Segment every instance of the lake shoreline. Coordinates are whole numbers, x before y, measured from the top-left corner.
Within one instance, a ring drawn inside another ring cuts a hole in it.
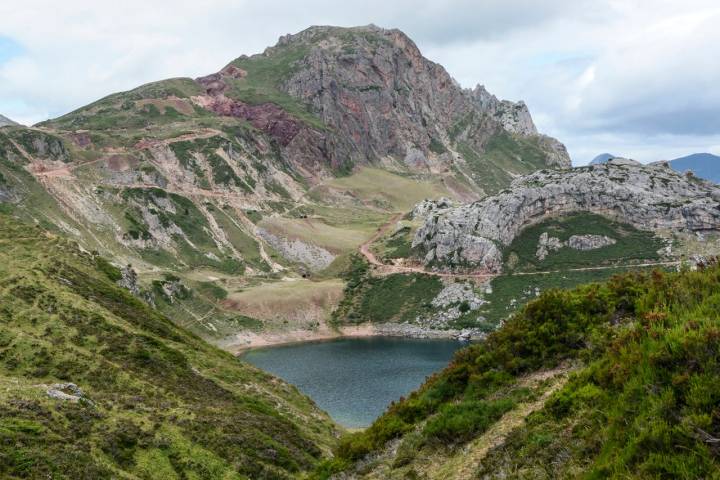
[[[485,334],[474,329],[454,330],[445,330],[429,329],[409,324],[366,324],[342,326],[337,329],[304,330],[274,333],[270,332],[261,333],[245,332],[239,334],[226,342],[221,342],[220,346],[235,355],[240,356],[250,350],[261,348],[354,338],[377,337],[427,339],[455,339],[459,341],[474,341],[483,339]]]
[[[281,347],[247,349],[239,359],[279,378],[297,387],[299,391],[308,396],[338,424],[347,429],[362,429],[370,425],[393,402],[415,390],[433,374],[446,368],[456,352],[466,345],[453,339],[425,339],[382,336],[367,336],[291,344]]]

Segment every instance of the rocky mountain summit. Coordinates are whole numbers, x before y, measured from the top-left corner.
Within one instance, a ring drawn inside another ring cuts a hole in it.
[[[474,203],[440,211],[429,216],[415,234],[412,246],[421,252],[427,265],[453,269],[479,268],[494,272],[502,270],[502,249],[511,243],[523,228],[551,217],[577,212],[591,212],[622,221],[642,230],[709,231],[720,229],[720,187],[693,176],[680,174],[664,164],[645,166],[635,161],[624,159],[613,159],[604,164],[559,171],[543,170],[515,180],[509,190]],[[591,248],[596,242],[588,242],[584,239],[576,239],[576,248]]]
[[[492,138],[502,134],[518,136],[513,142],[529,142],[545,165],[563,167],[570,165],[566,149],[556,140],[538,134],[526,105],[522,102],[500,101],[480,86],[473,90],[461,88],[443,67],[425,58],[411,39],[397,29],[384,29],[371,25],[366,27],[344,28],[324,26],[311,27],[297,34],[283,36],[275,46],[258,55],[240,57],[219,72],[197,80],[206,90],[206,94],[192,97],[194,103],[222,115],[244,118],[279,141],[281,145],[294,154],[313,155],[334,169],[347,169],[359,164],[398,160],[413,170],[437,172],[457,162],[473,163],[473,155],[484,152]],[[265,95],[271,100],[280,96],[297,107],[305,106],[322,126],[302,120],[293,110],[270,102],[255,102]],[[520,172],[527,160],[518,155],[515,159]],[[267,91],[267,85],[255,85],[261,81],[269,81],[272,91]],[[269,76],[277,68],[278,76]]]
[[[480,152],[492,136],[504,131],[530,138],[539,137],[525,104],[498,100],[481,87],[472,90],[462,89],[443,67],[425,58],[411,39],[397,29],[384,29],[371,25],[357,28],[312,27],[298,34],[282,37],[278,45],[264,52],[266,56],[280,55],[284,50],[309,50],[296,65],[295,70],[280,86],[284,91],[308,104],[324,123],[334,130],[344,132],[345,140],[338,143],[339,152],[359,162],[370,162],[389,156],[401,158],[408,166],[431,169],[439,163],[452,163],[450,153],[454,142],[465,141]],[[569,161],[564,149],[551,139],[540,137],[548,165],[569,166]],[[232,64],[241,66],[246,60],[241,59]]]

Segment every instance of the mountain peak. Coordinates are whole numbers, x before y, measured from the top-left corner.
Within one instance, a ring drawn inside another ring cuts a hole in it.
[[[294,34],[289,33],[280,37],[277,46],[300,41],[304,42],[313,41],[318,41],[328,37],[344,37],[345,40],[349,40],[355,35],[375,35],[379,37],[388,35],[401,35],[409,39],[407,35],[398,29],[394,28],[388,29],[372,24],[367,25],[347,27],[327,25],[314,25]]]
[[[275,46],[269,47],[262,54],[271,55],[284,47],[295,46],[313,49],[318,48],[322,50],[341,50],[348,53],[358,49],[370,49],[374,52],[380,44],[384,43],[403,50],[412,57],[422,57],[419,49],[409,36],[397,28],[386,29],[373,24],[360,26],[346,27],[323,25],[317,25],[309,27],[295,34],[288,34],[281,36]]]
[[[475,165],[488,148],[508,142],[531,142],[539,162],[534,168],[548,166],[569,166],[569,158],[563,146],[555,140],[539,135],[525,102],[501,101],[481,86],[464,90],[442,66],[424,57],[412,39],[398,29],[386,29],[372,24],[358,27],[312,26],[298,33],[281,36],[277,44],[257,55],[240,57],[218,73],[198,79],[211,98],[203,99],[204,104],[220,114],[247,113],[248,109],[232,102],[267,105],[262,112],[252,113],[254,117],[275,116],[274,127],[282,123],[281,143],[287,147],[297,137],[310,138],[302,133],[302,126],[290,124],[299,119],[311,127],[322,126],[324,139],[320,145],[302,148],[303,152],[322,151],[325,163],[342,169],[392,157],[415,170],[427,171],[453,161],[451,152],[461,150],[459,154],[467,165]],[[483,166],[475,173],[481,183],[491,181]],[[272,111],[271,102],[293,114],[289,117]],[[520,166],[513,174],[529,173],[528,166]],[[503,173],[501,183],[507,183],[512,178]],[[509,135],[518,137],[500,139],[497,135]],[[307,161],[317,161],[314,153]],[[343,132],[338,137],[329,132]]]

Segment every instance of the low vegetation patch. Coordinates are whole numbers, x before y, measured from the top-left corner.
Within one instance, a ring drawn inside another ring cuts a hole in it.
[[[409,258],[413,255],[412,246],[413,234],[410,226],[404,226],[385,239],[378,245],[373,247],[379,249],[379,255],[386,263],[393,259],[402,258]]]
[[[354,254],[351,260],[350,267],[342,276],[347,282],[342,302],[333,313],[333,318],[336,323],[356,323],[373,322],[377,323],[394,322],[412,322],[419,316],[427,313],[433,309],[430,303],[444,287],[441,281],[437,276],[418,274],[396,274],[383,277],[372,277],[369,273],[369,267],[364,258]]]
[[[658,251],[664,246],[663,241],[650,232],[641,231],[630,225],[614,221],[599,215],[588,213],[581,213],[548,220],[526,228],[504,252],[505,264],[510,271],[543,271],[617,264],[626,265],[642,261],[655,261],[659,259]],[[555,237],[564,243],[571,235],[599,235],[606,236],[615,240],[614,244],[591,250],[581,251],[565,246],[556,251],[550,251],[542,261],[536,256],[539,236],[545,232],[551,237]]]
[[[513,178],[513,174],[526,174],[545,167],[547,154],[540,147],[537,139],[521,137],[504,131],[493,135],[487,142],[482,152],[478,150],[465,141],[460,140],[456,141],[456,149],[462,155],[470,170],[473,179],[488,194],[494,194],[509,186]],[[463,124],[463,120],[458,125],[459,129]]]

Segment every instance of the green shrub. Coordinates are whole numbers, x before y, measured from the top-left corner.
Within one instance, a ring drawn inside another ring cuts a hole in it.
[[[463,443],[483,432],[506,412],[513,408],[515,404],[511,399],[501,399],[493,401],[466,401],[456,404],[444,405],[438,414],[430,419],[423,430],[423,434],[427,442],[438,445],[449,445]]]

